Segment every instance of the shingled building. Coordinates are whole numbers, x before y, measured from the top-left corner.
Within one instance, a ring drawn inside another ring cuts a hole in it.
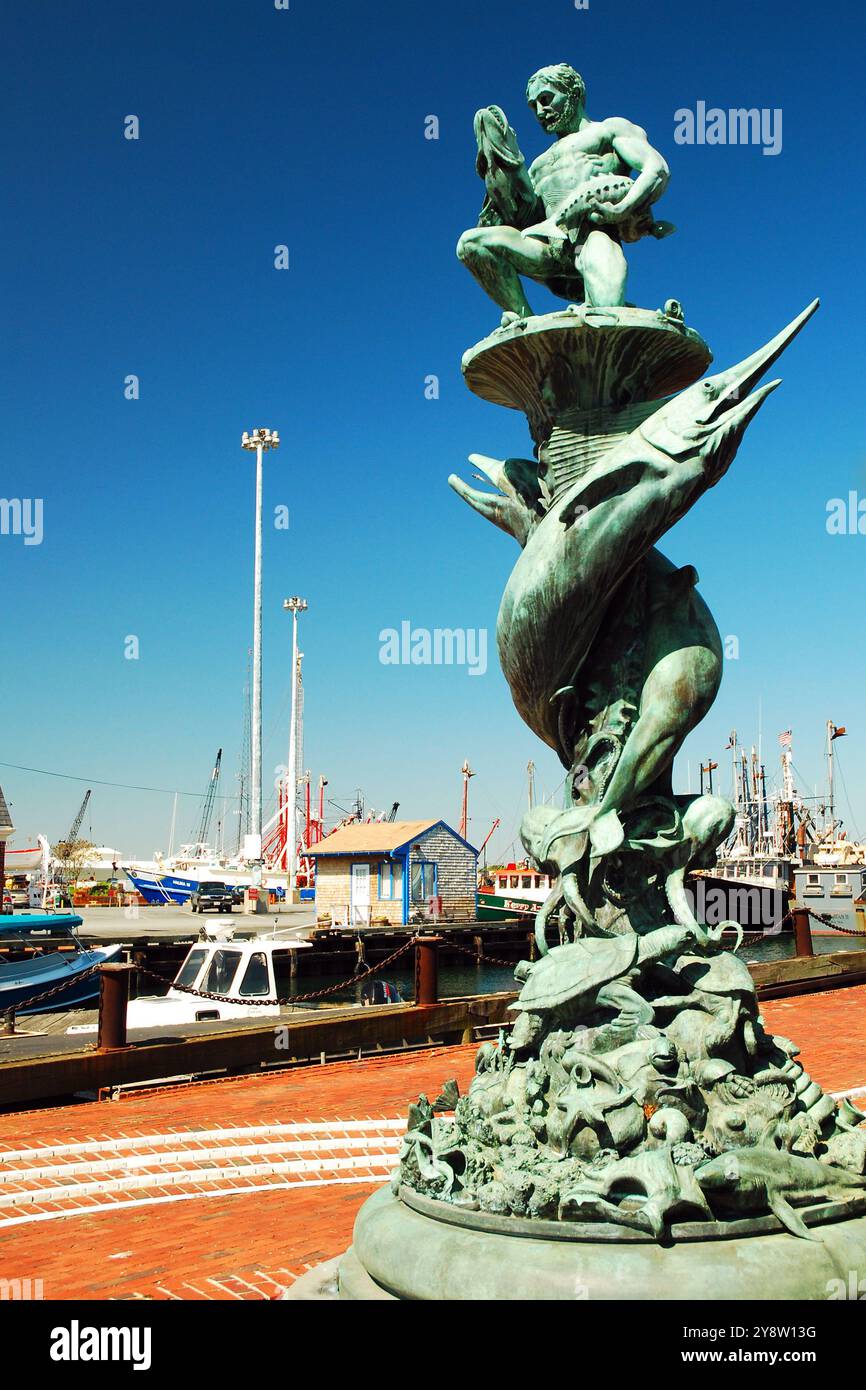
[[[359,822],[338,829],[310,849],[309,854],[316,859],[316,900],[317,916],[331,915],[332,921],[361,926],[377,922],[393,926],[409,924],[410,918],[437,912],[443,916],[475,916],[478,852],[442,820]]]

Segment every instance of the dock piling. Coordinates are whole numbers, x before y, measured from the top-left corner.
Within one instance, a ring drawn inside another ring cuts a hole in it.
[[[127,964],[105,964],[99,967],[100,984],[97,1047],[99,1051],[122,1049],[127,1046],[127,1011],[130,975],[135,967]]]
[[[433,1005],[439,1003],[438,982],[438,951],[442,938],[434,936],[419,936],[415,951],[415,1003],[419,1006]]]
[[[794,954],[798,957],[813,957],[815,953],[811,932],[810,915],[808,908],[796,908],[793,910]]]

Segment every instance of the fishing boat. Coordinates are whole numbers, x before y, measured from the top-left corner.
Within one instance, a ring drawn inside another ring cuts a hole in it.
[[[220,882],[231,888],[244,889],[253,886],[253,872],[242,859],[227,859],[212,852],[208,844],[183,845],[178,855],[164,860],[159,854],[149,863],[131,863],[121,866],[136,890],[150,904],[184,904],[202,882]],[[265,870],[262,879],[264,890],[274,893],[280,900],[286,895],[286,875]]]
[[[0,916],[0,1014],[11,1008],[22,1015],[61,1011],[96,1004],[99,995],[100,979],[93,967],[119,960],[123,948],[120,944],[88,949],[82,947],[76,934],[83,920],[75,914],[51,914],[34,913]],[[52,992],[50,996],[33,1003],[27,1002],[48,992]]]
[[[507,864],[483,873],[478,887],[477,902],[477,920],[490,921],[520,918],[533,918],[549,895],[554,882],[550,876],[524,862]]]
[[[789,907],[808,908],[816,918],[812,929],[821,934],[820,916],[832,919],[826,930],[856,928],[855,902],[866,890],[866,846],[850,839],[836,816],[834,781],[837,739],[846,735],[846,728],[826,721],[827,792],[822,796],[804,797],[795,789],[791,730],[779,735],[781,754],[781,788],[774,794],[768,793],[765,766],[754,746],[748,756],[732,732],[727,747],[731,751],[736,819],[732,835],[719,854],[714,869],[694,875],[699,897],[725,897],[721,915],[738,920],[746,930],[791,929]],[[716,764],[707,765],[710,776]]]

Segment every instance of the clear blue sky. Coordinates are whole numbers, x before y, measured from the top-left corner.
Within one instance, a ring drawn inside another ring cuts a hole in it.
[[[259,423],[281,430],[282,448],[267,459],[265,507],[290,506],[290,530],[265,529],[265,769],[285,760],[289,634],[281,599],[298,591],[311,605],[301,624],[306,676],[306,764],[339,799],[360,785],[372,805],[458,821],[462,759],[473,764],[471,837],[480,843],[495,815],[504,821],[494,851],[514,840],[530,755],[548,791],[562,774],[518,719],[494,658],[484,678],[456,669],[381,666],[377,633],[406,619],[422,626],[492,629],[515,547],[452,495],[445,481],[472,450],[503,456],[530,452],[524,418],[473,398],[460,379],[461,352],[496,326],[497,314],[453,256],[458,233],[476,221],[483,188],[474,171],[473,111],[484,103],[503,105],[531,159],[545,142],[524,103],[525,78],[542,63],[571,61],[587,78],[589,115],[624,114],[644,125],[673,168],[659,214],[678,224],[677,235],[631,249],[629,298],[651,309],[676,296],[723,366],[758,346],[817,293],[824,306],[780,364],[785,383],[758,416],[730,473],[666,539],[669,556],[695,565],[722,632],[740,639],[715,708],[681,755],[679,784],[737,728],[745,742],[758,738],[759,709],[768,764],[776,767],[776,733],[793,726],[801,789],[822,777],[821,730],[828,716],[851,730],[840,753],[858,827],[866,833],[866,647],[862,636],[866,536],[827,536],[826,500],[866,489],[863,388],[862,4],[853,0],[736,0],[703,10],[688,0],[573,5],[567,0],[419,4],[293,0],[287,13],[265,0],[130,4],[16,0],[7,8],[3,111],[5,166],[3,496],[44,498],[44,543],[0,536],[3,584],[2,760],[97,779],[200,792],[220,744],[230,792],[240,743],[251,618],[252,466],[238,436]],[[783,151],[674,144],[674,112],[697,103],[783,109]],[[141,856],[167,843],[172,795],[95,788],[85,832]],[[84,785],[0,768],[22,843],[67,830]],[[197,801],[183,799],[178,831],[192,831]],[[291,269],[273,269],[275,244],[289,245]],[[124,400],[126,374],[140,376],[141,399]],[[140,117],[140,140],[123,139],[125,115]],[[425,400],[424,376],[440,376],[440,399]],[[127,634],[140,638],[140,660],[123,659]],[[427,115],[439,116],[440,140],[423,138]],[[556,306],[537,286],[529,292],[539,311]]]

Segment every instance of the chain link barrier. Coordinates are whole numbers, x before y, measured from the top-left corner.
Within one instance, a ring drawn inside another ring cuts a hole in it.
[[[829,916],[815,912],[811,909],[807,909],[809,915],[832,930],[840,934],[849,936],[862,938],[866,937],[866,930],[859,930],[855,928],[842,927],[836,924],[835,920]],[[788,915],[793,916],[790,912]]]
[[[65,992],[72,986],[98,972],[104,962],[100,961],[96,964],[55,986],[50,989],[9,1006],[5,1011],[7,1013],[11,1011],[14,1014],[35,1004]]]
[[[516,963],[514,960],[507,961],[503,959],[488,955],[482,949],[481,954],[472,948],[464,946],[454,941],[443,942],[447,947],[469,957],[479,964],[490,964],[513,969]]]
[[[416,934],[377,965],[371,966],[347,979],[319,990],[283,998],[233,997],[180,985],[142,965],[135,967],[140,975],[198,998],[221,1003],[267,1007],[276,1004],[282,1007],[288,1007],[325,998],[345,991],[378,973],[413,948],[422,937]],[[99,963],[54,987],[9,1006],[14,1014],[62,993],[75,984],[97,973],[103,963]],[[454,941],[443,941],[443,945],[468,957],[479,964],[488,964],[512,969],[516,962],[492,956],[461,944]],[[866,930],[839,926],[832,917],[807,909],[809,916],[838,934],[858,938],[866,938]],[[777,928],[753,933],[744,933],[740,946],[753,945],[768,935],[780,932],[786,923],[794,920],[794,912],[789,910],[780,921]],[[732,945],[723,946],[723,950],[732,950]]]
[[[222,1003],[266,1007],[275,1005],[287,1007],[320,999],[344,991],[376,974],[414,947],[421,938],[416,934],[377,965],[368,967],[348,979],[322,989],[288,997],[267,998],[225,996],[211,991],[198,990],[191,986],[179,985],[144,966],[137,967],[140,974],[194,997]]]

